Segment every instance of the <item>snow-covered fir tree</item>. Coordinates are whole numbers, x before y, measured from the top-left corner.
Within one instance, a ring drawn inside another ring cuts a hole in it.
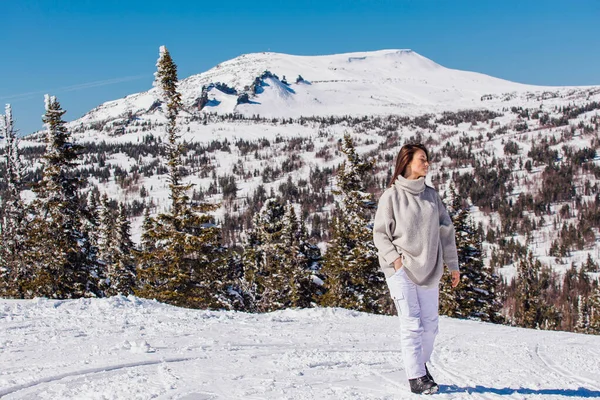
[[[100,209],[99,192],[96,190],[89,190],[87,197],[87,218],[83,222],[83,227],[84,231],[88,232],[89,239],[91,244],[96,247],[98,246],[99,236],[99,213]]]
[[[253,219],[253,227],[248,233],[248,237],[244,247],[243,263],[244,267],[244,279],[250,300],[250,311],[266,312],[286,308],[290,297],[289,277],[282,264],[283,260],[282,249],[283,219],[285,212],[285,207],[275,198],[268,198]]]
[[[4,179],[7,186],[7,193],[6,205],[15,208],[23,209],[23,203],[21,199],[22,177],[24,170],[21,160],[19,148],[19,141],[17,137],[17,132],[15,128],[10,103],[5,106],[5,114],[0,116],[0,136],[5,137],[5,144],[4,149],[6,173]]]
[[[595,273],[600,272],[600,267],[596,261],[592,258],[591,254],[588,253],[588,255],[586,261],[583,265],[582,267],[584,272],[593,273]]]
[[[372,169],[374,163],[363,159],[357,154],[351,137],[345,134],[342,149],[347,158],[338,170],[336,179],[339,190],[337,194],[341,197],[333,218],[331,238],[324,257],[323,272],[327,292],[321,297],[321,304],[325,306],[341,307],[369,312],[382,313],[390,311],[390,303],[383,276],[380,272],[377,253],[372,236],[372,219],[374,204],[371,194],[364,192],[364,178]]]
[[[589,332],[595,334],[600,334],[600,287],[597,281],[594,286],[590,295],[589,302]]]
[[[538,328],[545,327],[550,323],[554,327],[554,321],[548,322],[548,317],[552,312],[552,306],[544,303],[541,291],[540,276],[542,267],[540,261],[534,259],[532,254],[528,253],[527,257],[519,261],[517,268],[517,277],[515,281],[516,289],[515,307],[514,314],[515,315],[514,322],[519,326],[529,328]]]
[[[283,238],[286,250],[285,255],[290,261],[285,263],[291,266],[292,281],[291,304],[294,307],[310,307],[323,293],[323,282],[319,276],[321,268],[321,252],[317,245],[310,242],[308,236],[307,228],[303,219],[298,219],[292,204],[288,203],[286,207],[286,213],[284,216],[284,228]]]
[[[182,147],[178,140],[177,116],[181,108],[181,96],[177,90],[177,68],[165,46],[161,46],[157,66],[155,85],[157,87],[167,121],[166,127],[168,139],[167,148],[167,162],[169,173],[170,198],[172,203],[170,211],[154,217],[146,216],[142,238],[142,251],[138,253],[139,270],[136,294],[143,297],[152,298],[175,305],[197,308],[220,308],[229,306],[228,291],[229,282],[224,281],[227,265],[224,249],[220,243],[220,228],[215,225],[214,219],[209,213],[215,210],[217,206],[208,204],[192,205],[187,193],[192,185],[182,183],[181,168],[181,159]]]
[[[142,234],[144,249],[138,253],[137,259],[138,267],[136,290],[138,296],[149,298],[180,306],[196,308],[219,308],[228,307],[229,302],[227,289],[230,283],[223,280],[227,275],[226,255],[220,242],[219,229],[215,224],[213,217],[209,215],[216,207],[207,205],[202,208],[194,207],[176,219],[172,214],[162,213],[147,220],[146,229]]]
[[[503,321],[501,313],[502,304],[497,295],[498,286],[500,282],[499,277],[493,272],[491,268],[484,265],[483,259],[482,238],[471,219],[468,207],[451,187],[449,197],[451,202],[450,213],[455,229],[456,243],[461,274],[461,280],[459,286],[455,288],[451,288],[451,273],[446,270],[442,279],[442,284],[440,290],[440,314],[460,318],[470,318],[490,322],[499,323]]]
[[[288,203],[285,207],[277,198],[271,198],[266,200],[261,210],[253,219],[253,229],[249,232],[243,257],[245,287],[252,304],[252,311],[270,311],[292,307],[310,307],[320,292],[320,286],[315,283],[316,279],[312,279],[317,269],[320,253],[317,247],[308,243],[306,229],[298,220],[293,205]]]
[[[289,302],[291,307],[309,307],[312,301],[310,286],[312,282],[310,272],[306,266],[308,260],[300,250],[300,235],[299,225],[293,205],[288,202],[285,207],[285,211],[283,218],[281,244],[282,256],[281,265],[283,274],[287,271],[289,279]]]
[[[149,208],[147,206],[144,211],[144,216],[142,225],[141,230],[143,232],[148,232],[152,230],[154,222],[152,217],[151,217]],[[143,252],[148,252],[152,249],[154,245],[154,241],[150,235],[145,235],[147,236],[142,235],[140,243],[140,250]]]
[[[5,138],[4,154],[5,172],[3,179],[6,190],[1,198],[0,213],[0,296],[23,298],[25,294],[22,287],[23,280],[28,274],[27,264],[24,262],[23,255],[27,232],[27,223],[24,203],[21,197],[23,168],[19,151],[19,146],[13,119],[11,106],[7,104],[4,115],[0,115],[0,136]]]
[[[114,253],[114,248],[117,243],[115,235],[115,218],[109,203],[108,195],[104,194],[101,200],[98,215],[98,221],[99,223],[97,231],[97,235],[98,239],[97,243],[98,253],[98,258],[106,265],[110,265],[112,262],[112,256]]]
[[[28,296],[44,296],[54,298],[73,298],[99,295],[98,284],[98,267],[96,257],[96,249],[91,245],[87,235],[82,229],[82,221],[86,213],[79,198],[79,189],[82,185],[76,171],[79,147],[70,141],[71,137],[62,117],[65,113],[56,98],[46,95],[45,100],[45,113],[43,120],[46,126],[46,149],[43,159],[43,178],[34,188],[37,198],[31,203],[30,212],[34,217],[30,226],[25,256],[27,261],[34,269],[26,281]]]
[[[131,239],[131,226],[127,216],[126,207],[122,204],[120,204],[113,232],[114,237],[109,256],[110,262],[106,268],[107,287],[104,293],[109,296],[118,294],[125,295],[133,294],[136,280],[136,268],[134,254],[134,245]]]
[[[125,210],[122,205],[119,209],[119,215],[115,215],[108,197],[105,193],[102,197],[98,214],[97,244],[98,248],[98,257],[100,261],[101,271],[100,275],[103,279],[101,288],[107,296],[119,294],[130,295],[133,291],[135,272],[135,265],[132,252],[134,246],[130,237],[130,225],[125,214]]]
[[[590,318],[587,300],[580,295],[577,298],[577,320],[574,328],[575,332],[584,333],[588,333],[590,326]]]
[[[160,46],[160,55],[156,65],[157,69],[155,76],[154,86],[157,87],[160,99],[163,105],[167,109],[163,109],[167,120],[166,130],[167,134],[167,141],[166,145],[167,153],[167,164],[169,171],[169,179],[170,197],[172,202],[171,213],[176,217],[181,215],[185,209],[189,208],[189,197],[187,194],[193,185],[182,183],[181,170],[181,156],[183,147],[179,140],[177,125],[177,116],[182,108],[181,95],[177,90],[178,81],[177,74],[177,67],[165,46]]]

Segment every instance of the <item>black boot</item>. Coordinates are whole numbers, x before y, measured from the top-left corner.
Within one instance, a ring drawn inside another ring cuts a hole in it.
[[[410,388],[412,393],[421,394],[433,394],[438,392],[439,388],[437,384],[431,380],[425,375],[421,377],[413,379],[409,379]]]
[[[428,370],[427,366],[425,363],[425,368],[426,374],[425,376],[430,380],[434,382],[435,382],[433,378]]]

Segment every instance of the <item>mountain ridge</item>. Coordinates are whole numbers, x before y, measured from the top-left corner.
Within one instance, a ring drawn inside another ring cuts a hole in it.
[[[244,54],[218,64],[209,70],[180,80],[179,86],[184,107],[190,113],[240,114],[246,116],[258,115],[268,118],[294,118],[302,116],[347,115],[376,115],[397,114],[414,116],[426,113],[478,108],[498,109],[534,99],[547,100],[552,97],[567,96],[571,92],[584,92],[596,86],[537,86],[513,82],[478,73],[447,68],[409,49],[390,49],[373,51],[311,56],[301,56],[269,52]],[[160,114],[154,112],[158,104],[157,91],[153,88],[145,92],[135,93],[123,98],[103,103],[80,118],[70,122],[71,127],[111,122],[134,117],[149,122],[161,122]]]

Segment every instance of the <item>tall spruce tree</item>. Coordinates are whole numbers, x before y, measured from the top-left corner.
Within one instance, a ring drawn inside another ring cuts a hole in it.
[[[99,213],[100,209],[99,192],[94,190],[89,190],[87,197],[87,212],[88,210],[87,218],[83,222],[83,230],[87,232],[89,237],[90,242],[93,246],[98,247],[99,237]]]
[[[46,149],[43,159],[43,178],[34,188],[37,198],[31,203],[30,212],[34,215],[29,232],[26,255],[27,261],[34,268],[25,284],[29,296],[44,296],[54,298],[72,298],[94,296],[100,295],[97,282],[98,272],[95,248],[91,245],[86,233],[82,229],[82,220],[86,212],[80,201],[78,191],[83,182],[77,177],[76,167],[80,147],[70,141],[70,135],[62,118],[65,113],[56,98],[46,95],[45,100],[46,113],[43,118],[46,128]]]
[[[28,274],[28,269],[23,257],[27,232],[27,223],[24,203],[21,198],[23,167],[21,161],[18,142],[14,125],[11,106],[7,103],[4,115],[0,115],[0,135],[5,138],[4,154],[5,158],[5,173],[3,177],[6,187],[0,208],[0,296],[23,298],[25,294],[22,287],[23,280]]]
[[[220,231],[209,212],[214,211],[217,206],[209,204],[191,205],[187,193],[192,185],[182,184],[181,169],[181,160],[182,146],[178,141],[177,116],[181,108],[181,96],[177,90],[177,68],[166,48],[162,45],[158,62],[155,82],[167,120],[166,128],[168,139],[167,150],[170,196],[172,203],[170,212],[160,214],[154,218],[148,216],[145,220],[142,238],[143,250],[137,254],[139,264],[137,294],[143,297],[152,298],[175,305],[198,308],[219,308],[228,306],[227,282],[224,281],[227,266],[224,250],[220,242]]]
[[[320,252],[317,247],[309,243],[304,225],[299,222],[292,204],[282,205],[278,198],[271,198],[266,200],[261,210],[253,219],[253,226],[248,235],[243,254],[243,285],[248,301],[248,311],[266,312],[291,307],[311,307],[320,290],[313,277],[318,267]]]
[[[110,296],[119,294],[124,295],[133,294],[136,280],[136,272],[135,259],[133,253],[134,249],[134,245],[131,239],[130,228],[130,223],[127,217],[125,204],[121,204],[116,218],[114,232],[114,242],[110,249],[110,264],[107,265],[106,274],[108,285],[105,293]]]
[[[154,220],[151,216],[149,207],[146,207],[144,211],[144,216],[142,226],[142,233],[151,231],[153,228]],[[154,246],[154,241],[150,235],[142,235],[141,237],[140,248],[141,252],[147,252],[151,251]]]
[[[544,319],[545,309],[542,296],[539,277],[541,269],[541,264],[539,260],[534,260],[532,253],[528,253],[527,258],[520,260],[517,268],[516,289],[517,287],[515,310],[515,323],[519,326],[529,328],[539,328],[544,326]]]
[[[587,299],[582,297],[582,295],[577,295],[577,318],[576,323],[574,327],[574,332],[585,333],[589,333],[590,329],[590,320],[589,307]]]
[[[320,292],[320,288],[315,282],[313,275],[318,268],[315,264],[320,257],[320,251],[314,246],[309,243],[305,225],[297,217],[293,205],[288,202],[285,208],[285,213],[283,217],[282,236],[281,240],[282,248],[282,264],[284,273],[289,277],[289,284],[290,288],[289,297],[289,305],[292,307],[300,307],[305,308],[311,306]]]
[[[297,247],[298,251],[296,254],[296,264],[298,268],[294,269],[294,276],[295,288],[292,294],[292,305],[296,307],[308,307],[318,302],[319,298],[324,292],[322,285],[324,283],[319,276],[321,272],[321,264],[322,260],[321,251],[318,246],[310,241],[306,225],[304,219],[299,219],[297,233],[295,234],[296,242],[293,247]],[[295,218],[295,213],[291,204],[288,204],[291,219]]]
[[[347,157],[338,170],[337,177],[338,194],[341,198],[333,217],[331,239],[324,257],[323,271],[326,292],[321,299],[321,304],[325,306],[341,307],[376,313],[389,312],[390,306],[383,275],[379,271],[378,257],[372,236],[372,219],[374,204],[371,194],[364,192],[364,182],[367,176],[372,170],[373,162],[362,159],[357,153],[350,135],[346,134],[343,140],[342,150]]]
[[[101,276],[104,278],[102,288],[106,295],[110,296],[119,294],[126,295],[132,294],[135,283],[135,262],[133,254],[134,246],[131,240],[130,233],[130,224],[127,218],[125,206],[122,203],[116,216],[109,203],[108,196],[104,194],[101,201],[99,216],[98,239],[98,256],[101,262],[102,268]]]
[[[115,235],[115,218],[109,204],[109,200],[107,194],[104,194],[101,200],[98,215],[97,243],[98,251],[98,258],[107,266],[112,263],[113,250],[116,243],[117,243]]]
[[[244,311],[253,312],[260,312],[260,301],[264,287],[262,283],[263,267],[264,263],[261,245],[262,245],[256,226],[257,226],[256,220],[260,214],[260,212],[253,217],[252,226],[248,229],[246,238],[243,244],[243,250],[239,262],[242,270],[242,274],[239,285],[242,293]]]
[[[589,332],[593,334],[600,335],[600,290],[598,280],[594,285],[590,294],[589,303]]]
[[[253,219],[253,227],[250,231],[244,249],[243,261],[244,267],[244,278],[251,302],[250,311],[266,312],[285,308],[289,306],[290,293],[289,276],[283,265],[284,260],[282,240],[284,223],[285,208],[277,198],[268,198]]]
[[[289,278],[289,306],[294,307],[310,307],[315,301],[321,290],[313,277],[315,273],[319,268],[317,264],[320,258],[320,250],[309,242],[304,222],[298,220],[293,205],[288,202],[285,208],[285,212],[283,216],[283,220],[281,244],[282,262],[283,271]]]
[[[480,234],[472,222],[468,208],[451,187],[449,198],[451,202],[450,213],[455,229],[456,242],[461,275],[460,285],[455,288],[451,288],[451,273],[446,270],[443,277],[440,292],[440,314],[453,317],[477,319],[483,321],[498,323],[504,322],[500,312],[502,304],[497,295],[497,290],[500,283],[499,277],[493,272],[491,268],[484,265],[483,258],[482,239]]]

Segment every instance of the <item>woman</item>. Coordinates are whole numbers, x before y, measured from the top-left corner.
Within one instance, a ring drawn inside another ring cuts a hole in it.
[[[402,146],[397,158],[395,170],[390,186],[380,197],[374,225],[374,241],[378,250],[380,266],[384,274],[401,322],[401,344],[407,375],[412,393],[435,394],[439,388],[429,373],[426,364],[430,359],[438,329],[439,282],[443,274],[443,265],[447,264],[452,276],[452,287],[456,287],[460,279],[454,229],[452,221],[435,189],[426,185],[425,180],[429,166],[429,152],[420,144]]]

